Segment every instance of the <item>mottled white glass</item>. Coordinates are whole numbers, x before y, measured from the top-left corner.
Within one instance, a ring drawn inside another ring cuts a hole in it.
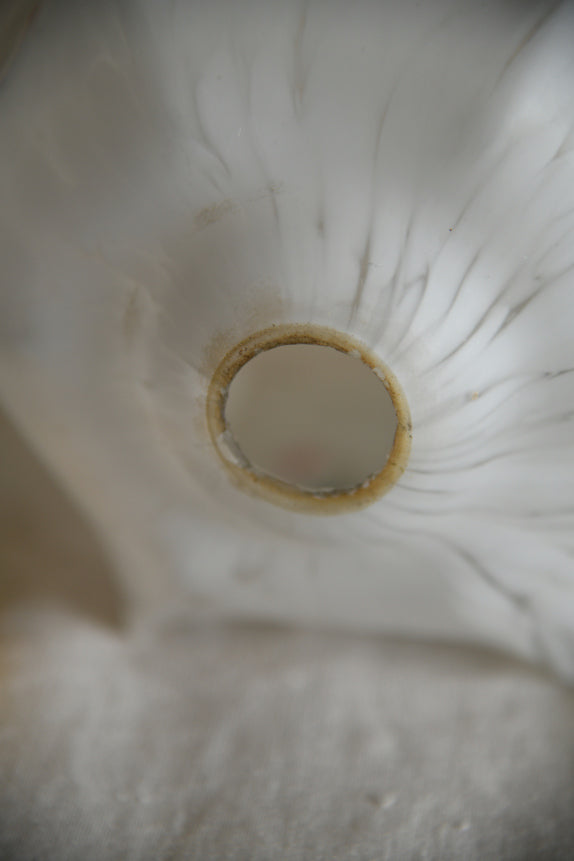
[[[491,644],[574,676],[574,18],[571,3],[355,0],[173,2],[48,3],[41,10],[0,89],[1,284],[0,289],[0,399],[28,438],[97,525],[134,600],[152,612],[188,597],[196,612]],[[226,351],[256,330],[287,323],[314,323],[348,333],[366,345],[395,373],[405,391],[413,421],[412,453],[404,476],[389,493],[364,510],[323,518],[279,509],[234,487],[212,448],[205,416],[208,381]]]

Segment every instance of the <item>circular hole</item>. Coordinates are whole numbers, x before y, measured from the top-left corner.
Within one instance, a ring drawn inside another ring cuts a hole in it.
[[[243,365],[229,385],[224,414],[228,435],[245,464],[258,472],[308,491],[317,492],[347,491],[357,487],[382,470],[391,451],[397,427],[397,417],[392,400],[383,383],[361,359],[330,347],[310,344],[291,344],[276,347],[260,353]]]
[[[366,506],[389,490],[404,472],[410,451],[411,427],[408,406],[395,376],[364,346],[336,330],[310,325],[277,326],[252,335],[232,348],[219,364],[211,380],[207,403],[207,418],[212,441],[231,477],[242,489],[290,509],[318,513],[333,513]]]

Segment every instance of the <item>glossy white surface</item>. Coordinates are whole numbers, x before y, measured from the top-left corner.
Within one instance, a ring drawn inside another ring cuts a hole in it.
[[[571,332],[574,307],[574,21],[571,4],[443,2],[209,2],[45,4],[1,92],[3,131],[0,141],[3,282],[0,294],[0,398],[30,440],[82,504],[106,539],[131,595],[145,606],[177,604],[185,592],[198,612],[490,643],[574,675],[574,343]],[[394,491],[363,512],[324,519],[282,512],[233,490],[211,449],[203,415],[208,376],[224,350],[256,328],[290,321],[334,326],[360,338],[393,369],[405,390],[413,418],[413,447],[407,471]]]

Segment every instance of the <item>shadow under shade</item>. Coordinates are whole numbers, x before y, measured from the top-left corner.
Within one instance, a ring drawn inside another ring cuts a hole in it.
[[[0,408],[0,615],[17,606],[68,610],[110,627],[121,627],[124,616],[124,600],[100,541],[79,508],[60,486],[21,436],[6,414]]]
[[[0,6],[0,83],[4,79],[15,56],[26,36],[29,29],[33,22],[40,7],[42,0],[4,0]]]

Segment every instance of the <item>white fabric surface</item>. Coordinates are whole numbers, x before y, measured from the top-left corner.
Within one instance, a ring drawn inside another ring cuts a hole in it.
[[[346,635],[192,623],[186,605],[141,622],[131,617],[95,536],[71,501],[64,496],[6,422],[0,435],[1,622],[0,745],[0,859],[8,861],[148,861],[309,859],[331,861],[404,861],[408,859],[520,861],[531,858],[568,861],[574,854],[574,694],[549,677],[491,653]]]

